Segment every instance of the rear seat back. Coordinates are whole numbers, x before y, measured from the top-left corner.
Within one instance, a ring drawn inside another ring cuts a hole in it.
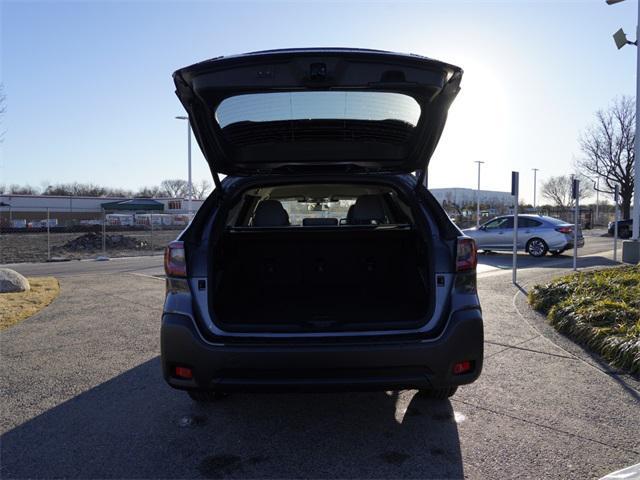
[[[270,199],[268,200],[262,200],[257,206],[253,216],[253,226],[260,227],[266,227],[289,226],[290,224],[289,217],[287,212],[279,201]]]
[[[261,231],[227,232],[224,241],[225,287],[230,289],[229,293],[249,290],[259,295],[285,295],[311,287],[333,289],[345,288],[370,291],[385,295],[391,283],[396,288],[401,288],[408,280],[407,275],[416,275],[415,265],[419,262],[416,256],[415,231],[376,231],[335,229],[318,229],[308,230],[301,228],[287,231]]]
[[[353,206],[349,209],[348,216],[348,223],[354,225],[368,225],[373,223],[378,224],[388,223],[384,207],[384,201],[381,195],[368,194],[359,196]]]

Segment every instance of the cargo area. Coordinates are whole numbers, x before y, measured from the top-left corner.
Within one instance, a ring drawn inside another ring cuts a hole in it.
[[[215,249],[211,274],[210,305],[213,320],[225,330],[251,332],[377,330],[412,328],[424,322],[431,305],[431,292],[428,251],[424,237],[418,234],[412,223],[410,209],[400,205],[399,199],[391,192],[375,187],[337,186],[307,186],[305,195],[291,196],[295,189],[291,187],[266,191],[248,192]]]

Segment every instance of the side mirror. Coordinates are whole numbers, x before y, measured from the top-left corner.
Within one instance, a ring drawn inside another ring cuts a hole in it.
[[[483,225],[479,227],[479,230],[483,230],[482,231],[486,230],[486,226],[484,225]]]

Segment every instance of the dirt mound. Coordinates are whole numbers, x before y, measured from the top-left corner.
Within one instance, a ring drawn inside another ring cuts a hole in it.
[[[102,233],[90,232],[68,241],[60,247],[56,247],[56,250],[73,251],[102,250]],[[139,250],[149,248],[150,244],[145,240],[139,240],[134,237],[117,234],[109,235],[107,234],[105,238],[106,249]]]

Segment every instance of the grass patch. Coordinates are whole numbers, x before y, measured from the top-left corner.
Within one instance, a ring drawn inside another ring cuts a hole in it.
[[[531,306],[546,315],[549,321],[557,330],[598,353],[613,365],[636,374],[640,373],[640,266],[622,266],[622,267],[579,273],[565,276],[543,285],[537,285],[531,289],[528,299]]]
[[[28,278],[31,288],[29,292],[4,293],[0,293],[0,331],[6,329],[15,324],[35,314],[52,302],[59,292],[59,282],[53,277],[32,277]]]

